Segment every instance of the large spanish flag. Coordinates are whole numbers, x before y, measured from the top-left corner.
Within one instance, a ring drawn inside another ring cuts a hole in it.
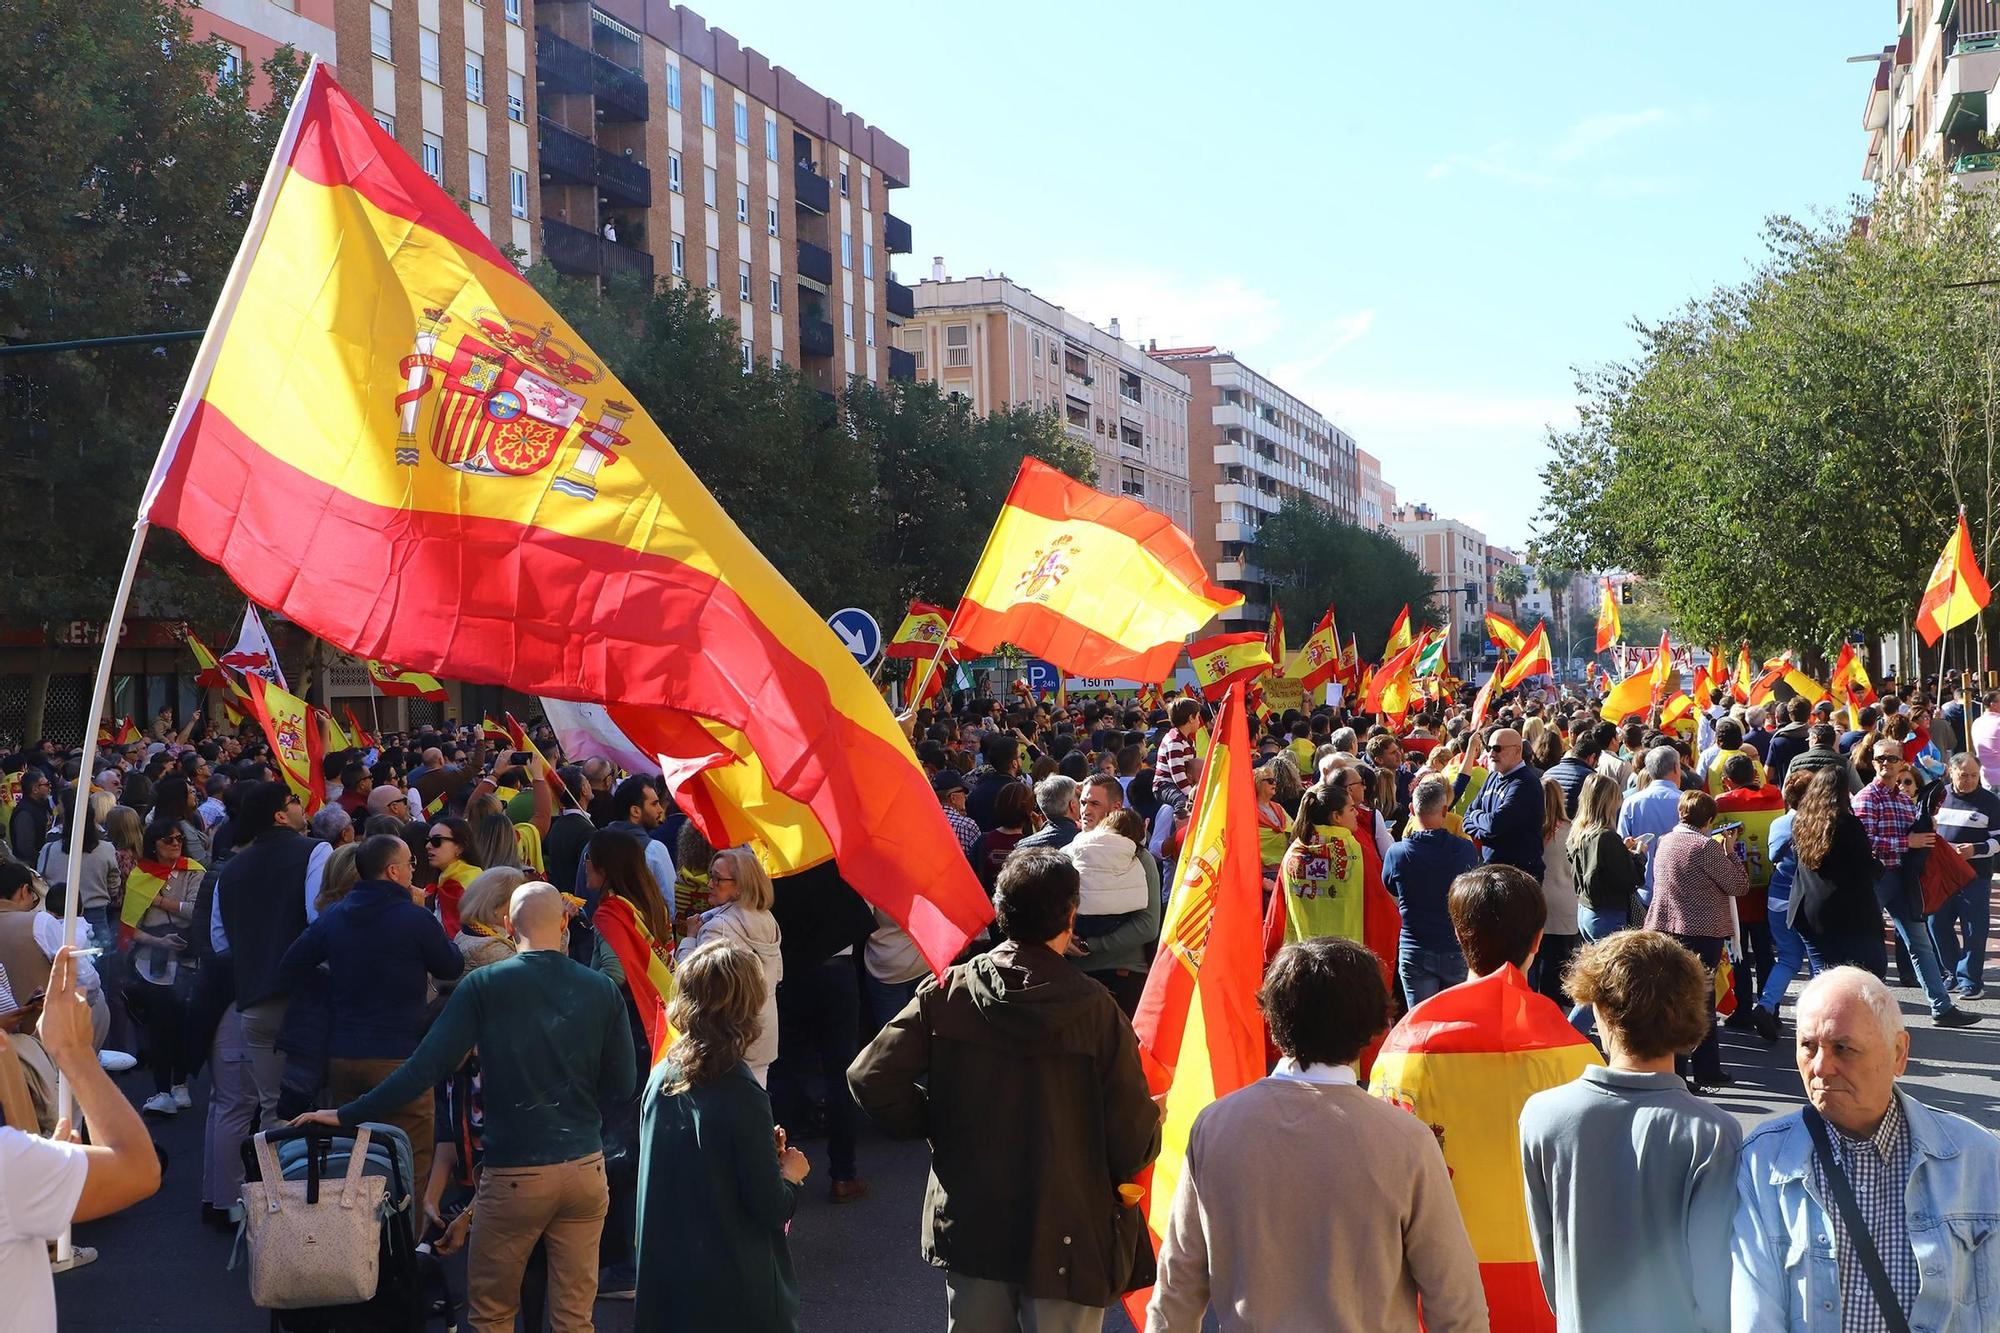
[[[592,924],[619,961],[648,1042],[651,1066],[659,1063],[676,1036],[665,1015],[674,990],[671,960],[672,941],[657,941],[643,919],[629,903],[615,894],[605,893],[592,915]],[[673,886],[660,886],[671,895]]]
[[[1187,636],[1222,611],[1242,603],[1242,595],[1212,584],[1189,537],[1161,513],[1129,498],[1104,495],[1034,458],[1025,457],[950,627],[950,635],[975,652],[988,652],[1004,641],[1076,675],[1160,681],[1169,674]]]
[[[1977,615],[1991,601],[1991,588],[1978,566],[1964,512],[1961,507],[1954,533],[1941,552],[1925,588],[1916,619],[1916,626],[1926,645],[1935,644],[1945,631]]]
[[[141,517],[175,529],[249,593],[345,651],[432,675],[678,716],[697,763],[746,771],[836,859],[841,876],[905,927],[934,966],[945,965],[992,913],[893,715],[833,634],[726,515],[624,386],[472,223],[320,65],[303,84],[149,489]]]
[[[1420,644],[1412,641],[1382,663],[1366,686],[1362,707],[1364,711],[1382,714],[1391,720],[1391,725],[1398,725],[1408,710],[1414,693],[1414,666]]]
[[[1220,700],[1229,688],[1239,683],[1246,684],[1274,668],[1274,658],[1270,655],[1267,635],[1251,632],[1213,636],[1190,644],[1187,651],[1201,694],[1210,701]]]
[[[1646,715],[1653,702],[1653,668],[1648,665],[1619,680],[1606,694],[1600,706],[1600,716],[1607,721],[1622,723],[1629,717]]]
[[[1234,687],[1225,696],[1193,809],[1192,820],[1162,923],[1159,948],[1132,1023],[1153,1095],[1163,1098],[1162,1150],[1141,1181],[1148,1234],[1155,1251],[1167,1227],[1172,1202],[1184,1169],[1191,1125],[1208,1104],[1261,1078],[1265,1072],[1265,1031],[1255,998],[1263,972],[1260,920],[1262,869],[1250,743],[1242,688]],[[1135,1326],[1143,1328],[1149,1289],[1127,1295],[1124,1304]]]
[[[946,643],[950,614],[941,608],[919,600],[912,600],[904,619],[892,636],[883,656],[889,658],[916,659],[934,657]]]
[[[1494,1333],[1553,1330],[1557,1327],[1540,1284],[1528,1219],[1520,1155],[1518,1119],[1524,1102],[1534,1093],[1566,1084],[1603,1059],[1553,1002],[1533,991],[1519,970],[1508,964],[1496,972],[1447,989],[1416,1005],[1392,1030],[1375,1059],[1369,1088],[1373,1094],[1411,1111],[1437,1135],[1481,1272]]]

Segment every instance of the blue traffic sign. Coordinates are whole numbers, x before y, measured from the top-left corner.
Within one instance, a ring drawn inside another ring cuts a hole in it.
[[[828,624],[845,649],[864,667],[872,663],[881,650],[883,638],[881,627],[871,614],[860,608],[849,607],[837,611],[828,618]]]

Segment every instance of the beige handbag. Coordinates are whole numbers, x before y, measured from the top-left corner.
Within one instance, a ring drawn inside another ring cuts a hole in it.
[[[364,1126],[357,1131],[344,1179],[322,1181],[314,1170],[306,1180],[284,1180],[275,1152],[264,1133],[255,1135],[254,1146],[261,1180],[243,1184],[243,1196],[251,1298],[260,1309],[287,1309],[356,1304],[373,1298],[377,1285],[381,1224],[386,1202],[386,1181],[380,1176],[363,1176],[371,1132]]]

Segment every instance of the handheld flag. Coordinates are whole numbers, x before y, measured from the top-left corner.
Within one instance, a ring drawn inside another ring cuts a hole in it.
[[[237,643],[220,658],[221,663],[245,673],[259,675],[282,689],[288,688],[276,652],[254,604],[247,605]]]
[[[893,715],[831,630],[733,523],[611,370],[360,104],[316,63],[297,93],[251,223],[143,500],[141,518],[178,532],[251,596],[348,653],[469,682],[669,714],[702,763],[752,770],[837,864],[840,876],[904,927],[935,967],[948,962],[992,912]],[[1092,570],[1102,597],[1130,600],[1135,584]]]
[[[1364,711],[1382,714],[1391,719],[1392,724],[1399,723],[1409,709],[1410,701],[1415,692],[1413,670],[1418,648],[1413,641],[1377,669],[1367,684],[1363,705]]]
[[[950,615],[943,609],[919,600],[913,600],[902,623],[896,630],[884,652],[884,657],[918,659],[932,657],[945,642]]]
[[[1530,634],[1520,654],[1508,669],[1500,685],[1501,690],[1513,689],[1533,676],[1552,673],[1552,660],[1545,621],[1540,621]]]
[[[354,712],[351,704],[343,705],[349,724],[349,729],[355,744],[364,749],[376,749],[380,742],[363,728]]]
[[[364,663],[368,675],[375,688],[388,697],[420,698],[434,702],[444,702],[449,694],[436,679],[429,675],[392,666],[369,657]]]
[[[1851,728],[1860,730],[1859,713],[1862,708],[1874,703],[1877,697],[1864,665],[1858,657],[1851,641],[1843,641],[1830,682],[1831,694],[1845,706],[1849,714]]]
[[[302,801],[309,816],[324,803],[324,737],[306,702],[266,680],[260,673],[250,673],[243,676],[248,689],[247,703],[251,714],[256,717],[272,747],[273,757],[288,788]]]
[[[1272,661],[1278,674],[1284,674],[1283,667],[1287,657],[1283,620],[1281,612],[1274,594],[1272,602],[1266,638],[1266,650]]]
[[[1409,607],[1406,603],[1401,609],[1391,627],[1382,657],[1384,663],[1415,641],[1411,627]]]
[[[1312,632],[1288,667],[1286,674],[1300,679],[1304,691],[1309,693],[1331,679],[1339,678],[1342,651],[1334,620],[1334,610],[1329,608]]]
[[[1991,601],[1991,588],[1978,567],[1964,512],[1961,507],[1955,531],[1940,554],[1925,588],[1915,622],[1926,646],[1935,644],[1944,632],[1978,614]]]
[[[1497,666],[1495,670],[1481,686],[1475,697],[1469,727],[1471,731],[1478,732],[1484,723],[1502,673]]]
[[[1233,687],[1225,696],[1194,804],[1191,823],[1162,923],[1159,950],[1132,1022],[1151,1091],[1163,1101],[1162,1151],[1143,1178],[1142,1207],[1153,1247],[1157,1250],[1186,1161],[1189,1133],[1195,1116],[1210,1103],[1261,1078],[1265,1071],[1265,1031],[1254,999],[1264,970],[1260,933],[1262,874],[1251,751],[1241,692]],[[1124,1298],[1135,1325],[1143,1328],[1147,1290]]]
[[[673,974],[666,960],[673,941],[657,941],[638,912],[622,896],[605,892],[591,916],[591,923],[620,963],[633,1002],[646,1035],[651,1065],[658,1065],[675,1037],[666,1015],[666,1007],[673,994]]]
[[[1024,459],[948,632],[974,652],[988,652],[1004,641],[1071,674],[1158,681],[1168,675],[1186,637],[1219,613],[1241,604],[1243,595],[1212,584],[1190,538],[1163,515],[1131,498],[1107,496],[1030,457]]]
[[[1421,677],[1441,676],[1449,670],[1448,653],[1444,634],[1437,630],[1427,630],[1419,649],[1414,668],[1414,675]]]
[[[1651,668],[1651,702],[1658,703],[1664,700],[1673,690],[1678,680],[1678,674],[1673,665],[1668,631],[1663,630],[1658,651]]]
[[[1734,672],[1730,680],[1731,697],[1738,703],[1749,703],[1754,681],[1754,673],[1747,640],[1741,642]]]
[[[1505,616],[1498,613],[1487,613],[1484,619],[1487,635],[1499,651],[1504,654],[1518,654],[1524,649],[1528,636],[1520,627]]]
[[[1622,635],[1622,623],[1618,591],[1608,577],[1602,584],[1596,629],[1595,652],[1604,652],[1619,642]]]
[[[1609,689],[1600,705],[1600,718],[1615,723],[1621,723],[1628,717],[1645,714],[1653,702],[1654,670],[1650,665],[1641,668],[1620,680]]]
[[[1188,655],[1203,697],[1211,701],[1219,699],[1234,683],[1248,683],[1271,669],[1274,663],[1267,650],[1267,636],[1251,632],[1213,636],[1188,645]]]

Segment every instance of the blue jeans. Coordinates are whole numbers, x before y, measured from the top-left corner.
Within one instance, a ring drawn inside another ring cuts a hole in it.
[[[1769,905],[1768,923],[1775,953],[1775,961],[1758,1000],[1762,1007],[1773,1014],[1777,1013],[1789,986],[1807,960],[1807,946],[1804,937],[1786,923],[1787,905],[1774,902]]]
[[[1892,927],[1909,956],[1934,1017],[1951,1010],[1953,1002],[1946,984],[1936,945],[1921,913],[1921,901],[1915,886],[1900,868],[1883,871],[1876,882],[1877,899],[1889,910]]]
[[[864,968],[861,980],[864,997],[867,1003],[872,1027],[878,1029],[884,1026],[904,1008],[914,995],[923,977],[913,978],[905,982],[889,983],[877,979]]]
[[[1983,987],[1983,963],[1990,922],[1992,875],[1987,871],[1979,873],[1929,918],[1929,930],[1938,953],[1940,965],[1948,980],[1955,979],[1962,988]]]
[[[1883,978],[1887,970],[1887,952],[1884,940],[1879,931],[1853,935],[1817,934],[1802,929],[1801,934],[1811,970],[1815,973],[1837,966],[1853,965]]]
[[[1612,911],[1595,911],[1586,905],[1580,905],[1578,915],[1579,932],[1585,941],[1594,943],[1607,937],[1616,931],[1629,928],[1629,913]]]
[[[1398,944],[1398,970],[1409,1004],[1413,1006],[1445,989],[1465,981],[1468,970],[1462,952],[1456,951],[1421,949],[1405,938]]]

